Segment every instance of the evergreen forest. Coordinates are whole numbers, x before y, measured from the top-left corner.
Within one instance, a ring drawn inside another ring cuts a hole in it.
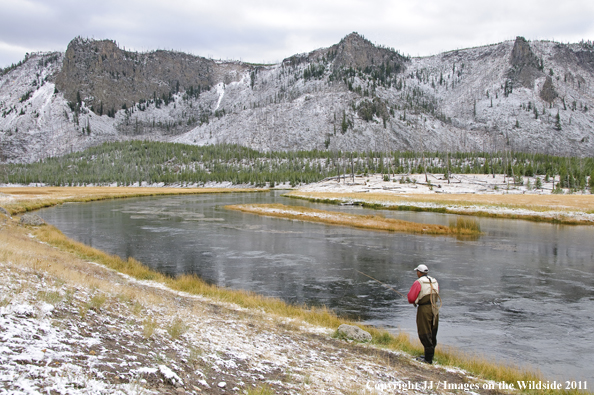
[[[351,175],[383,174],[386,181],[402,181],[402,176],[413,173],[443,174],[445,179],[452,174],[506,174],[521,183],[523,177],[539,176],[548,182],[551,177],[558,179],[557,188],[567,188],[571,192],[594,190],[594,158],[563,157],[534,153],[510,152],[420,152],[404,151],[382,152],[351,152],[323,150],[263,152],[237,145],[224,144],[203,146],[147,141],[108,142],[79,152],[59,157],[48,158],[31,164],[7,164],[0,166],[0,183],[25,185],[38,183],[53,186],[115,185],[120,186],[139,185],[166,185],[199,186],[209,182],[230,182],[237,185],[260,187],[287,184],[293,186],[315,182],[331,177],[343,176],[346,182]]]

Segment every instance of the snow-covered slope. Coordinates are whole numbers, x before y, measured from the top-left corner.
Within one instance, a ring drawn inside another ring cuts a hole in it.
[[[58,156],[73,151],[80,150],[107,140],[119,138],[114,120],[106,116],[100,117],[90,112],[80,116],[77,125],[75,115],[61,93],[56,91],[54,80],[62,65],[63,53],[38,53],[30,55],[22,65],[0,77],[0,153],[2,161],[19,162],[30,162],[51,156]],[[92,124],[92,132],[90,136],[82,133],[82,127]]]
[[[590,43],[564,44],[547,41],[528,42],[522,38],[488,46],[459,50],[422,58],[405,58],[392,49],[375,46],[354,32],[334,46],[294,56],[274,65],[255,65],[236,62],[218,62],[185,54],[157,52],[140,54],[123,51],[110,41],[74,39],[65,53],[32,54],[21,64],[0,76],[0,147],[3,161],[28,162],[49,156],[62,154],[114,139],[147,139],[199,144],[229,142],[266,150],[322,149],[363,150],[513,150],[568,155],[590,156],[594,154],[594,50]]]

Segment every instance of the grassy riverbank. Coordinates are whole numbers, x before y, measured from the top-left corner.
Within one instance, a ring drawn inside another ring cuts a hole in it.
[[[313,202],[336,204],[355,204],[369,208],[408,211],[422,211],[486,217],[516,219],[572,225],[594,225],[594,195],[559,195],[553,194],[545,195],[521,194],[397,194],[374,192],[344,192],[302,191],[298,190],[290,192],[284,196],[307,200]]]
[[[268,191],[267,189],[231,188],[202,188],[140,187],[6,187],[0,189],[0,205],[14,215],[46,207],[50,207],[67,202],[87,202],[111,199],[137,197],[169,195],[188,195],[215,193],[254,192]]]
[[[145,284],[149,282],[159,289],[159,285],[173,291],[180,291],[187,295],[197,295],[203,299],[194,300],[194,310],[179,312],[187,320],[179,324],[180,329],[191,322],[204,321],[204,306],[216,305],[227,310],[232,305],[239,313],[235,313],[233,320],[217,325],[217,332],[230,325],[257,327],[259,331],[282,331],[281,344],[308,331],[330,334],[342,323],[356,324],[339,317],[325,308],[289,305],[280,300],[261,296],[250,292],[231,290],[205,283],[196,276],[188,275],[171,278],[150,269],[133,259],[123,260],[69,239],[51,225],[34,228],[17,226],[16,218],[12,220],[0,215],[3,222],[0,227],[1,263],[24,275],[31,275],[32,281],[48,277],[61,295],[60,289],[66,285],[76,290],[93,290],[94,295],[74,309],[81,313],[73,319],[85,321],[89,311],[100,314],[103,303],[95,296],[106,294],[105,298],[126,299],[128,294],[137,295],[138,289],[127,291],[127,287],[136,287],[138,283],[127,281],[125,286],[102,280],[106,274],[101,267],[108,268]],[[456,377],[444,370],[415,363],[409,358],[400,359],[391,354],[383,354],[382,349],[400,351],[418,356],[422,349],[416,340],[412,341],[406,333],[391,334],[381,329],[361,326],[372,334],[372,349],[366,346],[361,349],[342,341],[347,360],[358,358],[360,353],[372,353],[391,369],[402,372],[400,377],[414,377],[422,379],[475,382],[476,380],[464,374]],[[43,199],[42,189],[21,191],[22,201],[15,193],[8,207],[15,214],[68,201],[87,201],[114,198],[182,193],[205,193],[205,190],[143,190],[135,187],[126,192],[121,188],[98,188],[92,192],[83,187],[86,193],[76,193],[75,188],[52,188]],[[495,364],[485,358],[469,355],[457,350],[439,346],[436,355],[437,364],[462,368],[481,380],[492,380],[496,382],[541,381],[540,375],[520,368]],[[162,301],[144,287],[142,292],[150,293],[142,301],[144,309],[158,309]],[[154,329],[151,316],[139,318],[141,332],[150,335]],[[27,291],[20,282],[14,294],[2,299],[1,306],[9,306],[19,293]],[[175,337],[177,321],[161,324],[170,337]],[[303,376],[303,393],[316,393],[317,389],[310,391],[307,376]],[[41,291],[34,296],[41,301],[54,300]],[[276,377],[277,381],[289,380],[285,374]],[[177,313],[173,304],[168,308],[169,314]],[[366,393],[364,387],[350,393]],[[59,303],[66,303],[68,299],[65,295]],[[234,192],[238,190],[225,189],[221,192]],[[324,342],[334,342],[326,336]],[[11,194],[2,188],[2,194]],[[267,359],[266,355],[254,358]],[[99,263],[100,267],[89,262]],[[171,299],[180,298],[174,295]]]
[[[386,218],[379,215],[361,215],[315,209],[299,206],[290,206],[279,204],[246,204],[242,205],[229,205],[224,208],[249,213],[274,217],[343,226],[347,226],[371,230],[402,232],[417,234],[458,236],[472,236],[480,234],[480,229],[477,224],[470,221],[459,221],[451,226],[419,223],[408,221]]]

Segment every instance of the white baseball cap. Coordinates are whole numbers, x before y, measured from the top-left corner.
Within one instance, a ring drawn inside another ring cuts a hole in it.
[[[418,271],[424,273],[428,273],[429,270],[427,266],[423,264],[420,264],[413,270]]]

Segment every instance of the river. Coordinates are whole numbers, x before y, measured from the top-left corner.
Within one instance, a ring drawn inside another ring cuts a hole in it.
[[[478,218],[484,235],[476,240],[370,231],[264,217],[222,209],[225,204],[260,203],[273,202],[365,214],[379,212],[358,207],[317,204],[283,197],[277,191],[268,193],[231,193],[124,199],[85,203],[72,203],[41,210],[40,215],[71,238],[124,258],[133,257],[154,269],[169,274],[194,273],[209,282],[229,288],[249,290],[297,304],[325,305],[339,313],[396,332],[401,329],[416,337],[415,310],[403,297],[357,272],[366,273],[405,294],[416,278],[413,269],[422,262],[439,281],[443,303],[440,315],[438,342],[497,361],[539,369],[547,378],[559,380],[587,380],[590,386],[594,385],[594,302],[594,227],[557,225],[513,220]],[[447,214],[381,211],[384,216],[419,222],[446,224],[455,216]]]

